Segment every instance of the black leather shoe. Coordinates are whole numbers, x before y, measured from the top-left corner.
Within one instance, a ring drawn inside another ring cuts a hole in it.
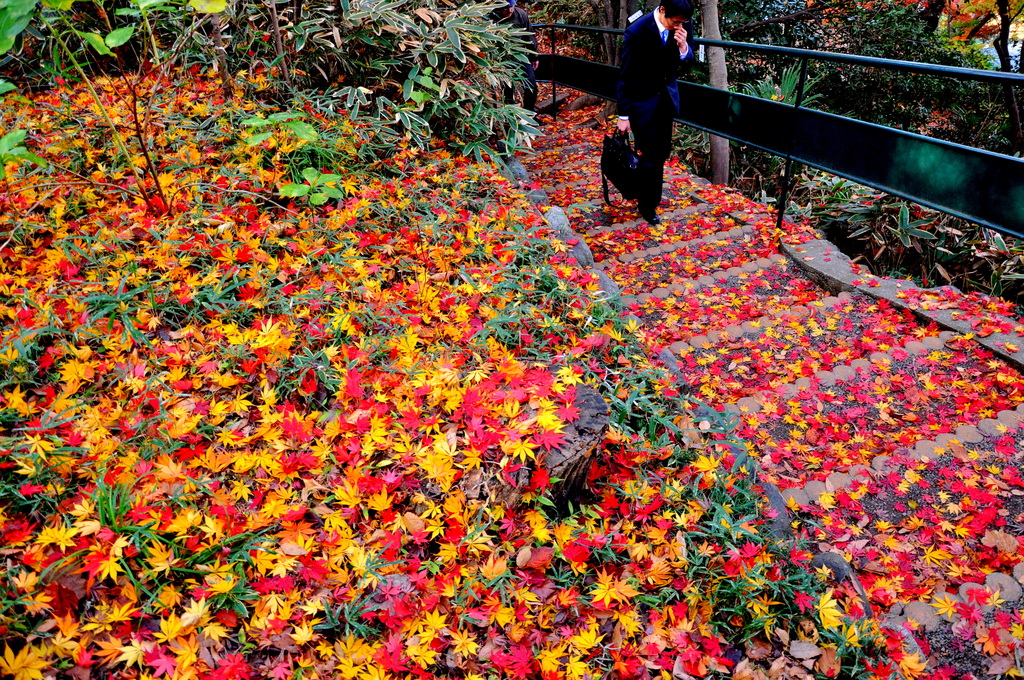
[[[649,224],[653,226],[656,226],[662,223],[661,219],[656,213],[649,215],[642,215],[643,219]]]

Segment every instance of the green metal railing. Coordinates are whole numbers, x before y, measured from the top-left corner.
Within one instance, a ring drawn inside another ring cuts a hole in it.
[[[1024,238],[1024,160],[1017,158],[802,107],[808,62],[817,60],[928,75],[1011,85],[1024,85],[1024,75],[765,45],[697,39],[695,44],[797,58],[801,66],[795,105],[720,90],[680,79],[679,84],[681,107],[678,122],[774,153],[786,159],[785,178],[778,202],[780,223],[788,199],[793,161],[799,162],[964,219],[1017,238]],[[551,31],[550,52],[541,55],[537,79],[551,82],[553,90],[558,84],[614,101],[618,72],[617,66],[557,54],[557,31],[623,34],[621,30],[543,23],[535,28]]]

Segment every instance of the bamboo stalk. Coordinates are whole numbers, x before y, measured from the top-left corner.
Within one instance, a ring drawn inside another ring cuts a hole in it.
[[[289,88],[291,88],[292,84],[284,50],[276,4],[276,0],[267,0],[268,6],[270,10],[272,27],[277,58],[281,68],[282,74]]]
[[[234,85],[233,80],[228,68],[226,47],[225,46],[222,32],[223,18],[221,14],[217,14],[212,17],[212,33],[219,76],[221,81],[222,88],[226,99],[232,99],[234,94]]]

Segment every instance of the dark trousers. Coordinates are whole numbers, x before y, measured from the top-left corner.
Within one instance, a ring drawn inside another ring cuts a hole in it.
[[[530,111],[535,109],[538,92],[538,88],[534,69],[531,63],[522,64],[523,71],[526,81],[523,85],[523,100],[522,107]],[[513,104],[515,101],[515,88],[507,86],[504,90],[504,100],[506,104]]]
[[[639,213],[645,217],[653,216],[662,199],[663,176],[664,164],[670,154],[672,139],[673,115],[671,103],[660,104],[655,114],[649,122],[632,128],[636,149],[640,158],[637,174],[637,200]]]

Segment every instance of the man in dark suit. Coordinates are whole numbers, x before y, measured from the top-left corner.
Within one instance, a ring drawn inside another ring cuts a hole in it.
[[[670,153],[673,119],[679,112],[679,95],[676,80],[679,66],[694,59],[692,32],[693,7],[689,0],[662,0],[659,8],[632,23],[625,32],[617,91],[619,120],[617,126],[620,131],[632,132],[640,159],[637,175],[638,211],[649,224],[660,224],[657,208],[661,201],[664,164]]]

